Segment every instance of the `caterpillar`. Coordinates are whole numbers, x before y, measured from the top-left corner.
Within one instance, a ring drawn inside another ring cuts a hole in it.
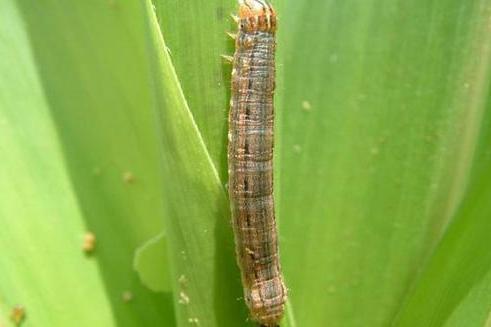
[[[274,100],[275,78],[275,51],[276,13],[270,4],[264,0],[239,0],[239,11],[236,20],[238,24],[238,32],[235,36],[235,51],[232,61],[231,96],[229,117],[228,150],[228,164],[229,180],[228,185],[235,239],[237,260],[240,269],[245,301],[249,309],[251,318],[263,326],[277,326],[283,314],[287,293],[283,279],[279,260],[277,228],[275,218],[273,191]]]

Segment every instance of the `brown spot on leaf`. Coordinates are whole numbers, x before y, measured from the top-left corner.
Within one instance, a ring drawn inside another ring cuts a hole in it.
[[[95,250],[96,242],[96,235],[91,232],[86,232],[84,236],[84,238],[82,248],[85,253],[91,253]]]
[[[26,313],[25,312],[25,308],[21,305],[17,305],[11,309],[10,318],[12,320],[15,325],[20,326],[20,325],[23,321],[25,318]]]

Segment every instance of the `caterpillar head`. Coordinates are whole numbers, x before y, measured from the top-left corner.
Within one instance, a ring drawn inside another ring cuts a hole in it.
[[[276,14],[272,6],[265,0],[239,0],[239,26],[240,30],[247,32],[257,31],[270,32],[275,32],[276,28]]]

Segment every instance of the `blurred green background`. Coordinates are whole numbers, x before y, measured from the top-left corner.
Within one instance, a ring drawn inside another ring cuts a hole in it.
[[[0,327],[17,326],[10,316],[17,305],[26,310],[20,326],[91,326],[249,326],[236,264],[227,195],[226,140],[231,67],[219,55],[233,53],[233,42],[224,32],[237,29],[229,15],[237,10],[236,0],[0,0]],[[491,108],[490,104],[491,0],[277,0],[273,2],[279,15],[276,108],[275,197],[280,229],[281,261],[290,294],[282,327],[323,326],[491,326]],[[94,252],[84,253],[82,247],[88,231],[96,237]]]

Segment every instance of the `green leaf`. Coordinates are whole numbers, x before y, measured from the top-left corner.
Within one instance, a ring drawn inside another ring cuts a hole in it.
[[[147,242],[137,249],[135,256],[134,267],[138,273],[143,284],[153,291],[158,292],[171,291],[171,285],[169,273],[168,246],[166,236],[162,233],[151,239]]]
[[[241,295],[239,279],[232,276],[240,276],[235,263],[230,223],[230,211],[225,189],[220,179],[216,168],[190,111],[179,83],[150,0],[142,0],[145,5],[148,19],[148,37],[149,52],[155,51],[150,58],[155,96],[162,148],[162,165],[163,183],[172,187],[172,191],[166,193],[164,200],[166,228],[171,261],[171,270],[178,325],[196,324],[206,326],[228,326],[232,323],[245,321],[245,311],[242,303],[234,300]]]
[[[288,283],[294,316],[299,325],[385,326],[391,323],[421,265],[432,251],[459,203],[467,183],[480,124],[487,102],[489,71],[482,66],[489,62],[489,34],[486,30],[487,13],[485,1],[415,1],[408,3],[369,1],[288,1],[278,8],[282,18],[279,37],[280,86],[278,93],[280,175],[279,202],[283,263]]]
[[[488,269],[488,272],[484,278],[470,288],[468,294],[459,302],[458,306],[452,308],[450,315],[443,326],[450,327],[455,327],[464,326],[470,323],[477,326],[489,326],[491,322],[490,317],[491,295],[491,291],[490,287],[491,283],[491,275]]]
[[[47,102],[37,75],[35,64],[21,18],[14,2],[2,1],[0,5],[0,53],[2,57],[0,64],[0,179],[0,245],[2,252],[0,259],[0,325],[13,326],[8,318],[13,307],[20,304],[26,311],[25,326],[69,326],[75,318],[83,324],[93,326],[114,326],[115,322],[110,309],[111,303],[104,290],[104,283],[95,258],[84,255],[81,248],[84,234],[87,229],[64,163],[63,155],[49,111]]]
[[[491,255],[488,245],[491,238],[491,227],[489,220],[491,213],[491,172],[489,168],[491,164],[491,110],[487,110],[480,123],[481,131],[474,156],[474,164],[471,171],[471,180],[465,198],[454,219],[426,265],[421,275],[410,292],[394,326],[413,326],[415,321],[424,326],[485,326],[489,325],[491,310]],[[490,74],[489,66],[478,71],[483,74]],[[481,43],[487,50],[491,50],[490,44]],[[489,90],[489,79],[486,79],[486,89]],[[487,66],[488,62],[478,60],[477,63],[483,63]],[[488,99],[485,107],[489,108],[490,103]]]
[[[488,247],[491,231],[489,220],[491,213],[491,205],[489,201],[491,194],[491,174],[488,173],[479,184],[472,187],[463,205],[442,241],[439,245],[404,307],[395,326],[413,326],[416,320],[423,326],[442,326],[449,319],[449,326],[456,325],[455,321],[464,320],[474,326],[484,326],[490,313],[491,303],[491,298],[489,297],[491,265],[491,255]],[[421,303],[427,304],[423,307]]]
[[[234,1],[217,0],[201,1],[154,0],[158,20],[163,32],[182,90],[204,143],[222,181],[226,181],[227,177],[226,146],[226,137],[228,129],[227,117],[229,105],[231,64],[226,62],[220,55],[232,55],[234,42],[225,32],[236,30],[236,25],[230,17],[236,6]]]
[[[0,79],[3,104],[0,109],[6,125],[1,130],[2,135],[1,226],[0,242],[5,250],[0,259],[0,297],[5,318],[11,306],[18,303],[25,306],[27,315],[24,326],[148,326],[175,324],[170,293],[157,294],[143,287],[132,267],[134,252],[139,245],[162,230],[162,189],[159,179],[158,146],[151,103],[152,97],[146,51],[143,10],[138,1],[115,2],[111,1],[9,1],[1,1],[1,49],[2,57]],[[92,231],[96,237],[96,251],[90,256],[85,256],[81,249],[85,231]]]

